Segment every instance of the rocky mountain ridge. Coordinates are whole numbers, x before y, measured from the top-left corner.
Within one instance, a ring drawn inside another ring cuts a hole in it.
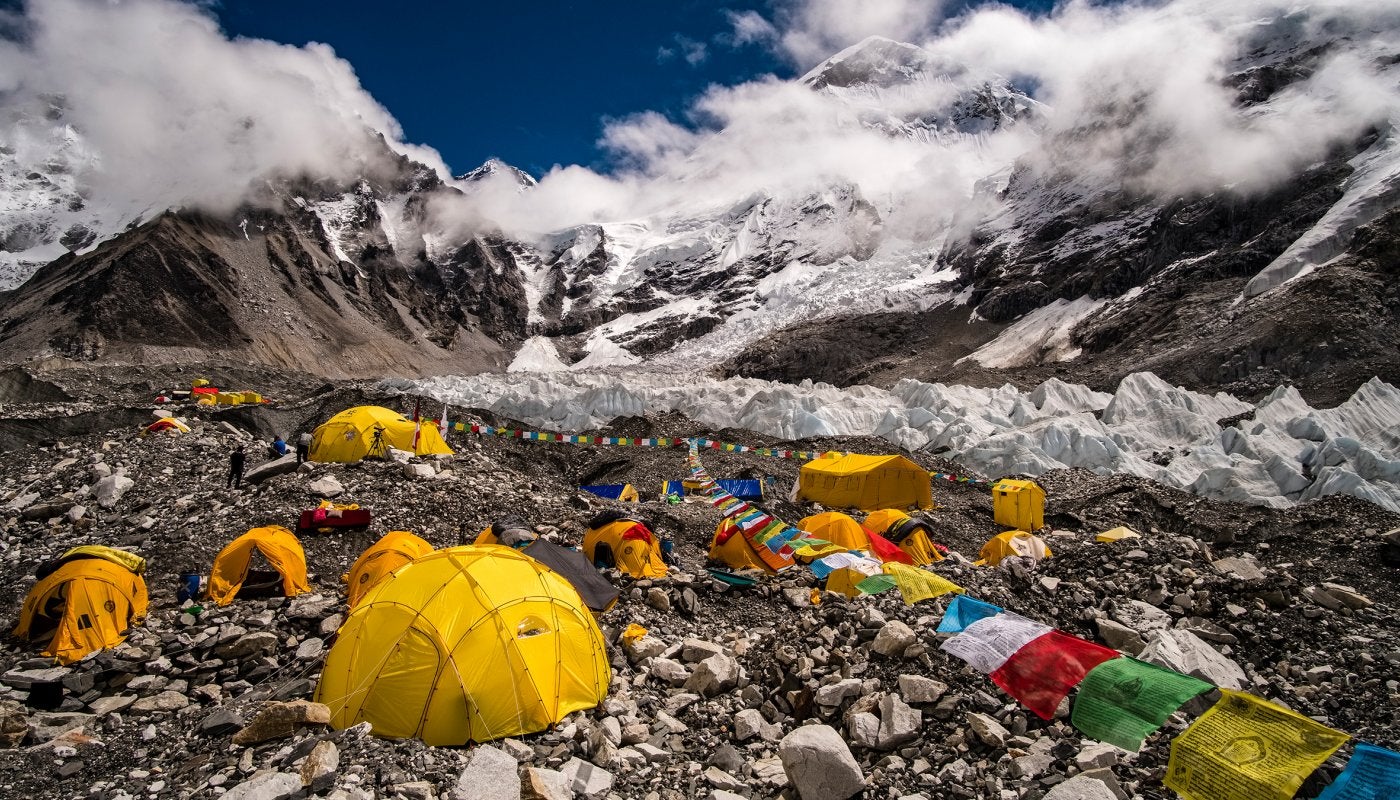
[[[875,37],[835,56],[799,80],[859,127],[939,153],[1008,128],[1023,131],[1040,143],[1011,163],[993,163],[957,216],[909,225],[906,212],[846,181],[800,191],[762,192],[635,219],[584,224],[526,241],[503,231],[468,233],[441,218],[438,199],[469,197],[487,181],[506,180],[528,196],[535,180],[497,161],[450,181],[398,155],[387,172],[344,186],[304,179],[274,181],[248,207],[217,219],[192,211],[164,212],[99,245],[100,234],[69,236],[75,249],[8,294],[0,314],[0,357],[7,361],[228,356],[335,376],[464,372],[507,366],[523,344],[580,370],[640,363],[777,379],[891,385],[898,379],[1033,384],[1053,374],[1108,389],[1129,372],[1145,368],[1186,386],[1258,397],[1280,383],[1293,383],[1311,399],[1334,403],[1372,377],[1400,383],[1400,353],[1388,332],[1398,320],[1394,257],[1399,163],[1389,132],[1375,129],[1265,190],[1182,193],[1168,200],[1134,182],[1142,176],[1090,163],[1083,150],[1089,131],[1131,123],[1131,114],[1048,124],[1047,110],[1002,77],[975,74],[922,48]],[[1262,106],[1314,72],[1330,49],[1282,24],[1261,27],[1256,49],[1231,65],[1226,81],[1243,107]],[[56,217],[43,224],[15,221],[5,239],[12,257],[51,246],[63,222]],[[858,359],[847,355],[848,331],[886,331],[860,341]],[[10,177],[25,169],[20,149],[4,152]],[[161,289],[166,268],[179,277],[181,292]],[[140,327],[120,322],[137,308],[147,310]],[[50,206],[73,193],[56,189]]]

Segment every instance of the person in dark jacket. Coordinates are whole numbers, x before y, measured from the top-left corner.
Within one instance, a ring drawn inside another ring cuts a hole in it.
[[[246,456],[243,445],[238,445],[230,457],[230,470],[227,482],[226,487],[235,489],[240,488],[245,466]]]
[[[302,433],[298,439],[296,446],[297,463],[302,463],[308,460],[309,456],[309,451],[313,438],[311,433]]]

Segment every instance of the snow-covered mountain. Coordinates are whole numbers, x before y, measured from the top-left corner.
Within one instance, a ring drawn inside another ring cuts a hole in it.
[[[879,193],[844,177],[738,193],[686,195],[686,180],[713,182],[712,167],[695,154],[677,179],[679,200],[633,218],[600,220],[528,237],[451,217],[452,202],[541,191],[532,176],[496,160],[450,181],[400,155],[391,170],[353,182],[277,177],[233,216],[126,208],[115,198],[85,196],[81,175],[101,163],[60,115],[16,119],[0,152],[0,204],[9,209],[0,245],[13,283],[45,260],[72,250],[7,297],[0,314],[0,355],[12,359],[227,349],[270,364],[338,374],[449,371],[512,363],[514,369],[588,369],[636,363],[789,380],[993,380],[1007,373],[1028,384],[1065,371],[1101,389],[1142,367],[1189,386],[1256,395],[1289,380],[1335,403],[1374,375],[1400,382],[1395,279],[1399,153],[1390,129],[1372,129],[1280,180],[1250,191],[1145,190],[1145,175],[1084,151],[1108,129],[1128,152],[1141,145],[1133,109],[1095,108],[1070,121],[1057,116],[1002,76],[972,70],[922,47],[873,37],[830,58],[791,85],[816,96],[837,125],[926,153],[928,192],[959,192],[956,178],[979,176],[956,206],[918,203],[919,192]],[[1224,81],[1243,107],[1264,106],[1315,71],[1329,47],[1292,26],[1259,26],[1257,47],[1233,63]],[[198,284],[211,274],[210,259],[228,265],[224,289],[180,295],[148,283],[150,264],[182,259]],[[232,324],[186,341],[194,320],[223,292]],[[1397,74],[1382,37],[1359,46],[1389,81]],[[121,308],[163,309],[148,327],[120,324]],[[45,315],[59,298],[81,297],[68,315]],[[331,335],[305,304],[341,320]]]

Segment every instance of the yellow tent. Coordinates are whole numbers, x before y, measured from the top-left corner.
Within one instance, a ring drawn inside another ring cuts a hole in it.
[[[798,498],[836,508],[857,508],[863,510],[887,508],[933,507],[929,473],[910,460],[901,456],[883,456],[846,454],[838,457],[823,457],[812,460],[802,467],[799,479]]]
[[[374,586],[352,611],[327,656],[315,699],[331,708],[331,725],[339,730],[368,720],[374,734],[391,738],[415,737],[432,746],[460,745],[537,732],[557,722],[571,712],[594,707],[606,697],[611,671],[600,630],[575,589],[561,576],[529,557],[504,546],[462,546],[435,551],[402,567]]]
[[[841,512],[826,512],[801,519],[797,526],[801,530],[811,534],[814,538],[828,541],[846,550],[854,550],[871,551],[871,544],[865,528],[853,518]]]
[[[994,513],[994,519],[998,524],[1024,531],[1036,531],[1044,526],[1043,516],[1045,500],[1045,492],[1039,485],[1031,481],[1024,480],[1002,479],[992,486]]]
[[[442,438],[434,421],[425,420],[419,425],[395,411],[377,406],[359,406],[340,412],[315,429],[309,455],[310,460],[318,462],[356,462],[368,456],[385,456],[389,447],[422,455],[453,453]],[[376,430],[381,431],[379,444],[374,443]],[[414,446],[415,430],[418,436],[418,444]]]
[[[863,523],[866,528],[882,535],[897,545],[900,549],[910,556],[916,566],[926,566],[944,558],[931,539],[932,530],[928,523],[922,520],[913,518],[896,509],[882,509],[870,513]]]
[[[216,557],[212,567],[208,593],[211,600],[221,607],[233,601],[249,575],[250,562],[256,549],[280,575],[283,595],[293,597],[310,591],[303,548],[292,532],[280,526],[253,528],[228,544]]]
[[[623,518],[614,520],[588,530],[582,544],[583,553],[594,565],[614,566],[635,578],[666,577],[667,568],[661,556],[659,538],[643,524],[635,520]]]
[[[1141,538],[1139,534],[1127,527],[1119,526],[1097,534],[1095,538],[1097,542],[1106,543],[1118,541],[1130,538]]]
[[[980,551],[979,560],[973,563],[978,565],[995,566],[1005,558],[1012,556],[1028,557],[1038,562],[1054,555],[1041,538],[1030,533],[1018,530],[1004,532],[990,539]]]
[[[135,572],[106,558],[87,555],[66,560],[36,583],[26,596],[13,636],[46,645],[42,655],[53,657],[61,664],[71,664],[94,651],[117,645],[124,640],[130,626],[146,616],[148,604],[147,589],[144,580]]]
[[[363,552],[342,579],[346,583],[349,608],[353,609],[368,591],[388,574],[399,567],[433,551],[432,545],[412,533],[404,531],[390,531]]]
[[[725,518],[718,525],[709,547],[708,558],[736,569],[757,569],[772,574],[795,564],[791,557],[774,552],[765,545],[753,543],[730,519]]]

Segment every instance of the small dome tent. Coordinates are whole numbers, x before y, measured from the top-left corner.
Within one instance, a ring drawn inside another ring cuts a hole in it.
[[[1017,530],[1004,532],[994,537],[984,545],[975,564],[989,566],[996,566],[1005,558],[1014,556],[1031,558],[1035,563],[1054,555],[1041,538],[1025,531]]]
[[[625,483],[617,484],[600,484],[583,486],[579,487],[581,491],[585,491],[598,497],[621,502],[639,502],[639,494],[631,484]]]
[[[908,555],[916,566],[927,566],[937,561],[943,560],[943,555],[933,541],[931,526],[925,521],[911,517],[901,511],[894,509],[882,509],[870,513],[863,523],[865,528],[880,534],[892,542]]]
[[[910,460],[899,455],[887,456],[846,454],[836,457],[819,457],[802,466],[798,482],[797,499],[820,503],[831,508],[854,508],[864,510],[888,508],[933,507],[929,473]]]
[[[292,532],[280,526],[269,526],[251,529],[228,544],[215,558],[211,572],[208,594],[211,600],[221,607],[233,601],[251,575],[261,577],[250,571],[254,552],[259,553],[276,572],[277,576],[267,576],[277,579],[281,586],[281,595],[293,597],[310,591],[303,548]]]
[[[614,566],[635,578],[666,577],[667,568],[662,556],[658,537],[641,521],[612,513],[605,512],[592,519],[581,546],[585,555],[595,565]]]
[[[449,455],[453,453],[442,438],[435,422],[425,421],[419,424],[390,409],[378,406],[359,406],[340,412],[315,429],[309,454],[310,461],[346,463],[358,461],[368,456],[385,456],[389,447],[421,455],[442,454]],[[374,439],[379,431],[379,441]]]
[[[144,560],[131,554],[106,548],[88,547],[71,550],[62,557],[41,567],[42,576],[26,595],[14,636],[44,646],[43,655],[55,658],[60,664],[72,664],[92,652],[120,644],[125,638],[130,627],[145,617],[148,606],[147,587],[139,572],[144,566]],[[108,550],[112,555],[95,552]]]
[[[342,579],[346,583],[348,605],[352,610],[369,590],[392,571],[405,564],[434,550],[431,544],[412,533],[404,531],[390,531],[363,552]]]
[[[828,541],[846,550],[871,551],[869,532],[855,519],[844,513],[832,511],[806,517],[799,522],[797,527],[818,539]]]
[[[773,551],[765,545],[754,542],[730,519],[725,518],[718,525],[711,542],[708,554],[709,559],[735,569],[757,569],[773,574],[794,565],[794,558]]]
[[[315,699],[331,708],[331,725],[339,730],[368,720],[375,735],[391,738],[415,737],[432,746],[460,745],[537,732],[557,722],[571,712],[594,707],[606,697],[611,671],[600,630],[573,586],[546,566],[506,546],[458,546],[436,551],[403,566],[373,587],[350,614],[327,656]]]

